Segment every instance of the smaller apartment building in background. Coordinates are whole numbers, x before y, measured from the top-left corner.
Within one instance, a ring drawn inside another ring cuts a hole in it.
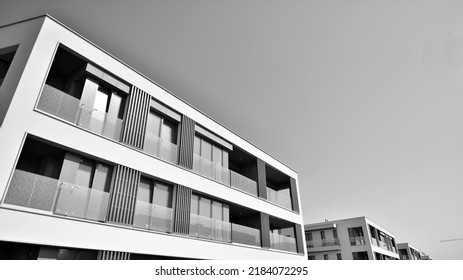
[[[398,250],[393,233],[365,217],[354,218],[346,219],[304,225],[305,230],[308,258],[310,260],[399,260]]]
[[[167,91],[146,77],[49,16],[41,16],[0,28],[0,233],[0,259],[266,259],[306,259],[306,254],[297,173]]]
[[[397,246],[400,258],[400,260],[433,260],[433,258],[423,252],[415,247],[408,243],[398,243]]]

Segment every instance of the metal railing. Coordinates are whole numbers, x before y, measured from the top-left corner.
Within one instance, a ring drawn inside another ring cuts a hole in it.
[[[153,134],[146,132],[145,136],[145,140],[143,148],[144,151],[150,154],[174,164],[177,164],[178,146],[175,144],[165,140]]]
[[[279,234],[270,232],[270,247],[274,249],[292,252],[297,252],[296,242],[295,238],[281,235]]]
[[[52,212],[55,214],[97,221],[105,221],[109,205],[109,193],[64,182],[60,182],[59,180],[16,169],[15,169],[4,203]]]
[[[226,242],[231,242],[231,223],[206,217],[194,214],[190,214],[190,228],[189,235],[200,238],[215,240]]]
[[[172,228],[172,216],[173,212],[172,208],[169,208],[161,206],[138,200],[136,202],[134,216],[133,226],[139,228],[158,231],[167,232],[171,232]]]
[[[293,209],[292,208],[291,198],[287,195],[280,192],[267,187],[267,200],[289,209]]]
[[[237,224],[232,223],[231,225],[232,235],[232,242],[234,242],[249,245],[260,247],[261,243],[260,230],[258,229],[253,228]]]
[[[83,128],[107,137],[117,141],[119,141],[122,129],[123,121],[116,116],[107,114],[107,113],[93,108],[89,108],[86,104],[81,104],[79,99],[76,98],[47,84],[45,84],[38,103],[37,108],[43,111],[51,114],[57,117],[73,123]]]

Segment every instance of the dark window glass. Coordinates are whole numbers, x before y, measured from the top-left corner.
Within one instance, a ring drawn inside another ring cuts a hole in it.
[[[11,46],[13,47],[9,47],[1,49],[0,50],[0,86],[2,85],[5,78],[9,69],[16,52],[18,46]]]

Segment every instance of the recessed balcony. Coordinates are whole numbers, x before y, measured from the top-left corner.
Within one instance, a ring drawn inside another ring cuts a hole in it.
[[[14,173],[4,203],[20,206],[51,212],[54,214],[96,221],[105,221],[109,204],[109,193],[95,189],[78,186],[78,185],[60,181],[52,178],[17,169]]]
[[[122,129],[123,121],[116,116],[107,113],[87,105],[76,98],[66,93],[47,84],[45,84],[37,106],[37,109],[41,110],[59,118],[65,120],[85,129],[104,136],[116,141],[119,141]]]

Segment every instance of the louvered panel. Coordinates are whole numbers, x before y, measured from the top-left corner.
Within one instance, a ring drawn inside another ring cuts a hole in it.
[[[176,206],[175,211],[174,232],[184,234],[189,234],[190,214],[190,210],[191,198],[192,190],[189,188],[178,184],[177,189]]]
[[[129,260],[130,258],[130,253],[126,252],[109,251],[103,250],[105,251],[99,251],[98,256],[98,260]]]
[[[193,167],[193,151],[194,145],[195,125],[195,121],[191,119],[184,115],[183,114],[180,131],[179,158],[179,165],[192,169]]]
[[[134,203],[136,195],[136,189],[138,186],[140,175],[139,171],[123,166],[119,165],[116,168],[116,173],[113,187],[111,191],[111,197],[110,210],[109,214],[108,221],[118,223],[127,224],[131,225],[133,220],[134,208]]]
[[[137,148],[142,149],[146,127],[147,117],[149,110],[150,99],[150,95],[137,87],[133,86],[129,98],[125,124],[124,126],[123,133],[122,142],[128,144]]]

